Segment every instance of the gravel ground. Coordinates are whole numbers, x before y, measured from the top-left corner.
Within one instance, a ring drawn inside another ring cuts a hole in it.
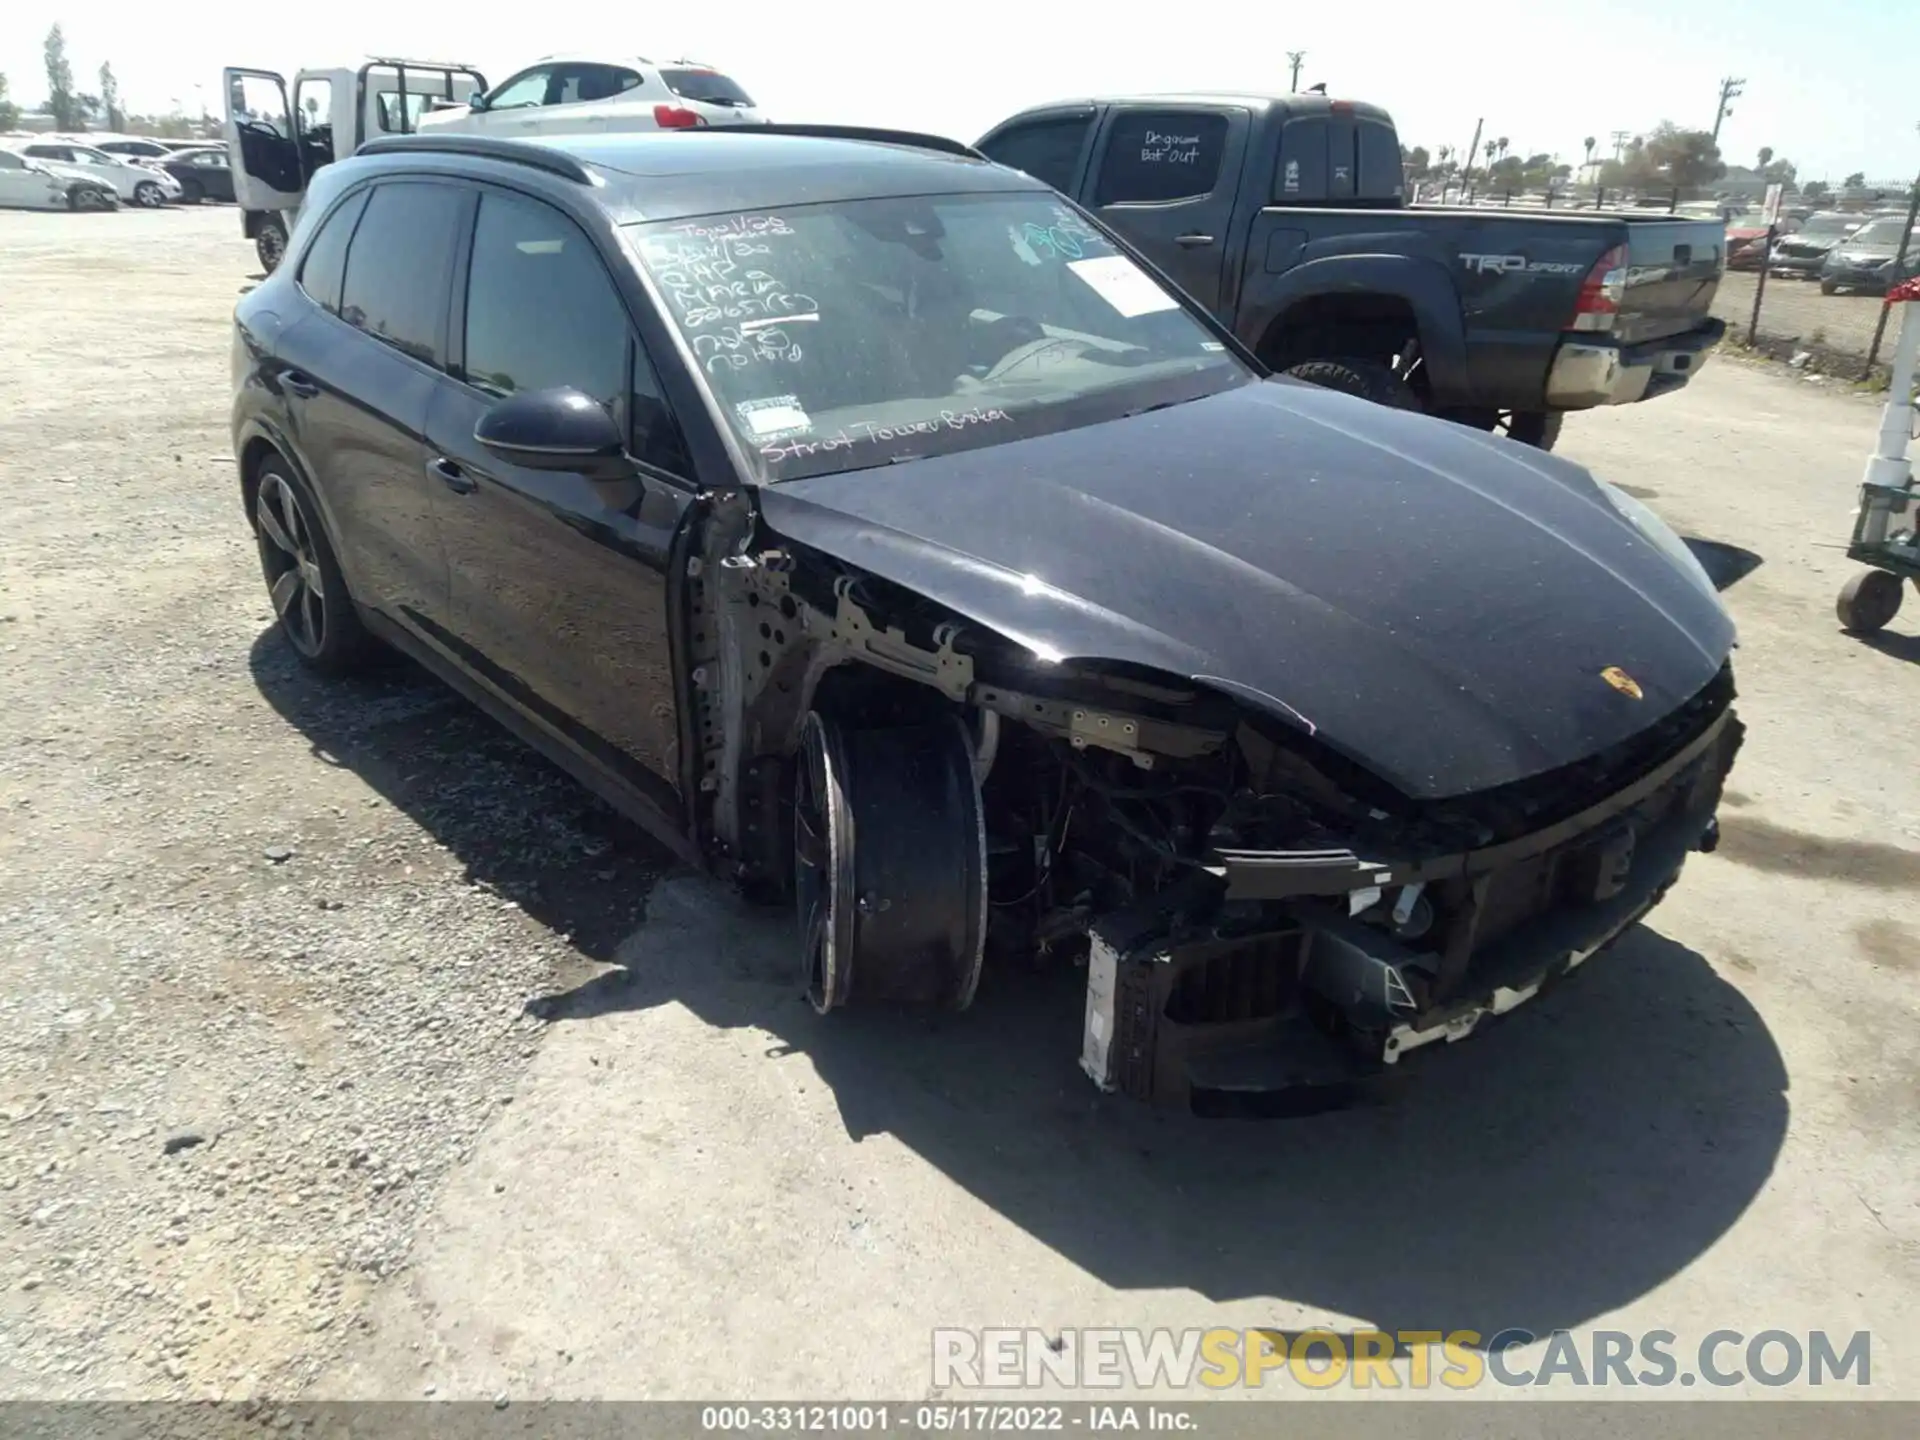
[[[239,508],[226,435],[228,310],[254,265],[232,209],[84,216],[0,213],[0,949],[0,1398],[919,1394],[934,1325],[1216,1324],[1549,1327],[1874,1329],[1877,1392],[1920,1395],[1920,1134],[1914,1126],[1920,817],[1909,766],[1883,743],[1915,714],[1914,607],[1872,644],[1838,635],[1831,616],[1849,510],[1876,412],[1862,399],[1721,361],[1675,398],[1573,421],[1564,449],[1760,567],[1732,590],[1749,733],[1721,845],[1581,984],[1469,1046],[1397,1108],[1262,1130],[1207,1128],[1097,1099],[1073,1067],[1079,999],[1071,986],[984,985],[981,1011],[949,1027],[819,1022],[792,992],[785,925],[729,911],[711,886],[650,887],[668,861],[582,792],[436,685],[405,668],[351,687],[309,683],[277,642]]]
[[[1802,341],[1813,347],[1863,359],[1867,354],[1882,306],[1876,297],[1852,293],[1823,296],[1815,282],[1769,277],[1762,301],[1759,336]],[[1713,314],[1727,321],[1743,339],[1752,316],[1757,277],[1751,273],[1727,272],[1723,277],[1712,308]],[[1891,322],[1881,346],[1880,359],[1884,364],[1896,333]]]
[[[434,683],[407,668],[345,691],[312,684],[268,632],[269,610],[240,512],[227,435],[229,311],[255,265],[232,209],[72,216],[0,211],[0,473],[6,486],[0,552],[0,1028],[0,1396],[145,1397],[295,1393],[338,1346],[369,1286],[401,1265],[436,1182],[512,1092],[540,1024],[522,1009],[630,929],[659,854],[571,784]]]

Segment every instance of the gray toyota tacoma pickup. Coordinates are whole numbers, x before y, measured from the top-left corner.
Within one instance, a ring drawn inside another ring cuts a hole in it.
[[[1032,108],[1003,121],[976,143],[986,155],[1052,185],[1089,209],[1227,325],[1271,368],[1387,404],[1415,408],[1550,449],[1566,412],[1655,398],[1687,384],[1726,329],[1709,311],[1724,265],[1724,225],[1662,214],[1420,207],[1406,205],[1398,137],[1390,115],[1376,106],[1313,95],[1195,95],[1081,99]]]

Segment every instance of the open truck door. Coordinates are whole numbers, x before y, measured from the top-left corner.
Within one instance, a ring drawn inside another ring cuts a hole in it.
[[[285,80],[276,72],[228,66],[223,72],[226,113],[225,133],[237,204],[242,208],[243,232],[254,241],[264,270],[271,272],[280,261],[290,227],[284,213],[297,209],[305,191],[305,177]]]
[[[277,72],[231,67],[224,71],[227,110],[226,137],[245,234],[254,241],[264,271],[278,266],[313,174],[336,159],[353,155],[364,141],[383,135],[414,133],[420,117],[437,104],[467,105],[487,84],[479,70],[463,64],[380,57],[353,68],[301,69],[295,76],[290,97],[285,79]]]

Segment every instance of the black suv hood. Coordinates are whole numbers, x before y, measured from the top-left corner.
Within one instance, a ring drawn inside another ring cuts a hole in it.
[[[1701,690],[1718,672],[1733,643],[1733,624],[1717,599],[1617,512],[1583,469],[1530,448],[1297,382],[1273,380],[1119,421],[891,466],[788,482],[757,492],[771,529],[911,589],[1052,659],[1131,662],[1201,681],[1299,725],[1412,797],[1432,798],[1478,791],[1575,762],[1631,736]],[[1611,666],[1626,671],[1644,696],[1637,700],[1601,677]]]

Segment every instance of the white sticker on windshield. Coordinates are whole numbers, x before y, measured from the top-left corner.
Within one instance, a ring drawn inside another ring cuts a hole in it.
[[[802,433],[811,429],[811,421],[795,396],[787,395],[740,402],[733,408],[755,440],[769,440]]]
[[[1126,256],[1114,255],[1068,262],[1068,268],[1092,288],[1121,315],[1128,318],[1177,308],[1178,302]]]

